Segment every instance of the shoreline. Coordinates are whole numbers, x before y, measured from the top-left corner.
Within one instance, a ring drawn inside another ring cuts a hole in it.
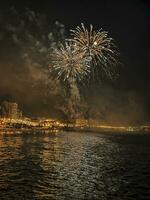
[[[130,126],[128,129],[117,127],[113,127],[113,126],[111,127],[107,127],[109,128],[103,127],[52,127],[54,128],[48,127],[39,127],[23,128],[5,127],[0,127],[0,136],[3,135],[12,135],[29,134],[39,134],[37,133],[47,134],[63,132],[79,132],[96,133],[114,133],[133,134],[137,133],[150,134],[150,130],[143,129],[139,127],[134,129],[135,128],[130,129]]]

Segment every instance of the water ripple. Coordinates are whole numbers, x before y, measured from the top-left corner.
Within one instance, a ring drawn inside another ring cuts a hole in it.
[[[13,199],[38,200],[91,200],[133,200],[150,199],[150,192],[149,188],[150,182],[150,158],[149,154],[150,150],[150,135],[133,135],[117,133],[110,134],[90,133],[75,133],[71,133],[39,134],[13,136],[0,136],[0,199],[5,200]]]

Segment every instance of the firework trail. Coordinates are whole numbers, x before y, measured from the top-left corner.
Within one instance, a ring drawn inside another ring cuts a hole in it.
[[[77,82],[82,81],[85,76],[89,73],[90,73],[90,63],[87,56],[85,56],[85,53],[81,51],[77,51],[79,50],[73,45],[72,46],[72,42],[66,42],[65,45],[61,45],[59,49],[54,49],[53,53],[51,55],[51,63],[52,65],[50,69],[56,74],[57,79],[64,81],[62,82],[67,82],[68,86],[67,91],[68,89],[69,96],[66,111],[69,116],[70,119],[72,120],[76,119],[79,112],[78,108],[80,103],[80,93],[77,84]]]
[[[93,26],[91,24],[89,30],[85,28],[84,24],[82,22],[81,27],[78,26],[75,30],[71,30],[71,36],[74,38],[68,40],[71,41],[72,41],[77,49],[85,53],[85,56],[91,57],[92,59],[91,70],[97,68],[96,71],[99,70],[100,70],[101,73],[103,71],[107,77],[112,78],[115,71],[115,67],[117,63],[117,59],[116,58],[117,54],[116,47],[114,43],[112,38],[108,37],[108,32],[104,31],[101,29],[97,31],[93,30]]]

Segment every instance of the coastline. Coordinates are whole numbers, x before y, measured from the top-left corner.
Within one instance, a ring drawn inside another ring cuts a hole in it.
[[[57,126],[59,127],[27,127],[23,128],[5,127],[0,127],[0,136],[3,135],[13,135],[11,136],[22,134],[37,134],[39,133],[48,134],[62,132],[78,132],[99,133],[125,133],[123,134],[130,133],[132,134],[137,133],[143,133],[150,134],[150,129],[145,129],[142,127],[116,127],[111,126],[105,127],[84,127],[61,127]]]

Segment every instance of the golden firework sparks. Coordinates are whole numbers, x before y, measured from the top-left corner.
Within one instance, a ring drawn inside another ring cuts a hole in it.
[[[57,77],[58,79],[62,79],[63,81],[70,80],[77,80],[79,81],[83,79],[83,77],[87,75],[90,71],[90,64],[88,58],[83,51],[78,51],[76,47],[69,43],[64,44],[66,45],[60,45],[62,46],[58,49],[54,49],[54,50],[51,56],[52,66],[52,71],[53,69],[56,73],[57,71]]]
[[[93,62],[91,65],[91,71],[94,66],[96,66],[96,70],[97,72],[98,68],[104,72],[108,77],[112,78],[112,77],[114,73],[116,64],[117,64],[117,60],[116,57],[117,53],[115,45],[113,41],[113,39],[108,36],[108,32],[104,31],[101,29],[97,31],[93,30],[93,26],[91,24],[89,30],[85,28],[84,24],[82,22],[81,27],[78,26],[75,30],[71,30],[71,36],[72,34],[73,38],[68,40],[72,42],[73,42],[76,49],[81,52],[81,51],[85,53],[85,56],[91,57],[91,58]]]

